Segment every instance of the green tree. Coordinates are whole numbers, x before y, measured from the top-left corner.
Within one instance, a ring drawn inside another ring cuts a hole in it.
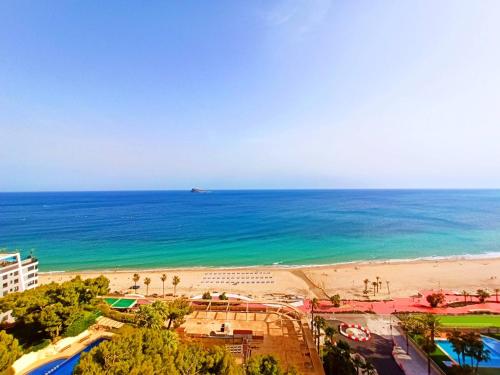
[[[485,290],[481,289],[478,289],[477,292],[477,296],[479,300],[480,303],[484,303],[486,299],[490,297],[490,293]]]
[[[325,335],[329,340],[330,343],[333,343],[333,338],[336,332],[336,329],[334,327],[330,326],[329,326],[325,328]]]
[[[258,356],[251,357],[247,364],[246,373],[248,375],[282,375],[283,371],[278,360],[274,356],[270,355],[262,355]]]
[[[468,293],[465,289],[464,291],[463,289],[462,294],[464,298],[464,304],[468,303],[467,302],[467,298],[469,294]]]
[[[326,375],[356,375],[356,370],[355,366],[351,357],[351,349],[348,343],[343,340],[339,340],[335,346],[329,342],[328,342],[323,349],[323,365]]]
[[[91,289],[92,295],[99,296],[103,296],[109,293],[109,286],[110,282],[109,279],[102,275],[99,276],[95,278],[93,278],[85,279],[83,282],[84,286]]]
[[[151,279],[148,277],[147,276],[144,280],[144,284],[146,285],[146,296],[148,296],[149,292],[149,286],[151,283]]]
[[[424,331],[425,334],[430,338],[433,343],[435,343],[435,336],[440,332],[441,324],[439,317],[433,314],[425,314],[420,316],[420,319],[423,325]]]
[[[67,327],[83,316],[85,311],[94,311],[100,301],[95,297],[108,293],[109,288],[109,280],[102,276],[92,279],[83,280],[78,276],[69,281],[58,284],[52,283],[40,286],[36,288],[17,293],[12,293],[0,299],[0,311],[7,311],[12,310],[12,314],[15,318],[19,331],[45,332],[46,337],[54,338],[62,334]]]
[[[479,373],[478,372],[479,364],[482,362],[486,362],[490,360],[490,350],[485,348],[484,344],[482,340],[480,340],[474,347],[472,352],[472,356],[473,358],[476,362],[474,370],[475,374]]]
[[[225,292],[221,293],[219,296],[219,300],[228,300],[228,297],[227,297]]]
[[[334,307],[340,307],[341,299],[339,294],[336,294],[329,297],[329,299],[330,301]]]
[[[464,345],[463,354],[463,359],[462,364],[465,365],[465,356],[470,357],[473,368],[474,373],[478,372],[479,363],[487,361],[490,359],[490,351],[485,347],[481,337],[479,333],[473,332],[462,333],[463,347]]]
[[[140,275],[138,273],[134,273],[132,279],[134,283],[134,289],[137,289],[137,283],[140,279]]]
[[[311,330],[314,336],[314,316],[315,308],[316,310],[319,306],[319,301],[315,296],[311,301]]]
[[[175,298],[176,295],[176,290],[177,286],[180,282],[180,278],[176,275],[173,277],[172,284],[174,288],[173,294]]]
[[[326,321],[323,317],[319,316],[314,317],[314,322],[315,334],[313,330],[313,334],[315,338],[318,355],[320,352],[320,346],[321,330],[325,328],[326,326]]]
[[[207,292],[204,292],[202,296],[202,299],[207,300],[211,300],[212,298],[211,294],[208,290]]]
[[[378,283],[375,281],[373,281],[372,283],[373,289],[373,293],[375,297],[376,294],[376,290],[378,287]]]
[[[191,308],[188,300],[182,299],[176,299],[167,303],[167,312],[166,316],[167,322],[167,329],[173,328],[171,327],[176,328],[180,326],[184,321],[184,317],[192,312],[192,308]]]
[[[137,326],[139,327],[148,328],[159,329],[163,328],[165,322],[165,318],[159,310],[152,305],[141,305],[135,316]]]
[[[455,353],[457,354],[458,362],[460,366],[461,366],[466,363],[462,363],[463,355],[464,357],[465,347],[465,343],[464,338],[461,332],[457,330],[453,330],[452,332],[448,332],[447,334],[447,338],[448,340],[451,344]]]
[[[427,356],[427,371],[428,375],[430,375],[431,371],[431,355],[436,349],[436,345],[434,341],[430,336],[424,336],[420,338],[419,342],[420,346]]]
[[[427,295],[426,299],[430,306],[434,308],[443,303],[444,303],[445,299],[445,297],[443,293],[434,293]]]
[[[424,334],[425,330],[424,324],[421,317],[410,314],[406,314],[401,316],[400,317],[400,322],[399,324],[405,332],[406,340],[406,349],[407,355],[409,352],[409,335]]]
[[[22,350],[17,340],[12,335],[8,334],[4,331],[0,331],[0,374],[6,374],[13,373],[13,370],[11,368],[12,364],[22,355]]]
[[[57,304],[50,305],[43,308],[40,315],[39,321],[42,327],[49,335],[53,339],[59,336],[64,326],[66,314],[63,307],[61,303],[55,303]]]
[[[165,282],[167,279],[167,278],[166,274],[162,274],[161,278],[162,284],[162,293],[164,299],[165,297]]]
[[[240,371],[231,354],[221,347],[204,348],[198,344],[186,343],[181,343],[174,332],[165,330],[147,329],[136,329],[124,326],[110,341],[106,341],[94,348],[88,353],[83,354],[81,359],[74,372],[76,374],[103,374],[107,375],[118,374],[143,375],[194,375],[198,374],[213,375],[238,375]]]
[[[363,280],[364,284],[364,293],[366,294],[368,293],[368,289],[369,279],[365,279]]]

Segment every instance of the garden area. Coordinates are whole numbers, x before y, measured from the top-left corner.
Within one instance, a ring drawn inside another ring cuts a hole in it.
[[[405,332],[407,339],[407,345],[410,340],[428,356],[428,364],[430,368],[431,360],[447,374],[454,375],[470,375],[474,374],[483,375],[499,374],[500,370],[500,343],[498,339],[500,335],[496,332],[500,326],[500,315],[482,315],[476,314],[451,316],[447,315],[417,314],[401,314],[399,317],[401,321],[400,325]],[[492,328],[494,332],[484,335],[479,331]]]

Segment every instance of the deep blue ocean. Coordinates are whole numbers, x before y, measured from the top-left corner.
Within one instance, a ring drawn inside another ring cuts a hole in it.
[[[130,268],[185,267],[200,266],[307,265],[366,260],[410,259],[426,257],[463,255],[484,256],[500,255],[500,190],[261,190],[257,191],[215,191],[208,193],[192,193],[188,191],[30,193],[0,193],[0,248],[19,249],[25,256],[32,250],[39,259],[41,271]]]

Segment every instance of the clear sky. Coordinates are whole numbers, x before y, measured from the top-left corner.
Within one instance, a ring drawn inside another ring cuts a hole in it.
[[[354,1],[302,0],[280,1],[44,1],[1,0],[0,6],[0,191],[51,190],[186,189],[196,186],[212,188],[393,188],[500,187],[500,1],[419,0],[413,1]]]

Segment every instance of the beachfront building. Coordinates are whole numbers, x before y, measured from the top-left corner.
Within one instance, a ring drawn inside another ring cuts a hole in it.
[[[0,297],[7,295],[9,293],[21,291],[34,288],[38,285],[38,260],[31,256],[24,259],[21,259],[20,253],[0,253]]]

